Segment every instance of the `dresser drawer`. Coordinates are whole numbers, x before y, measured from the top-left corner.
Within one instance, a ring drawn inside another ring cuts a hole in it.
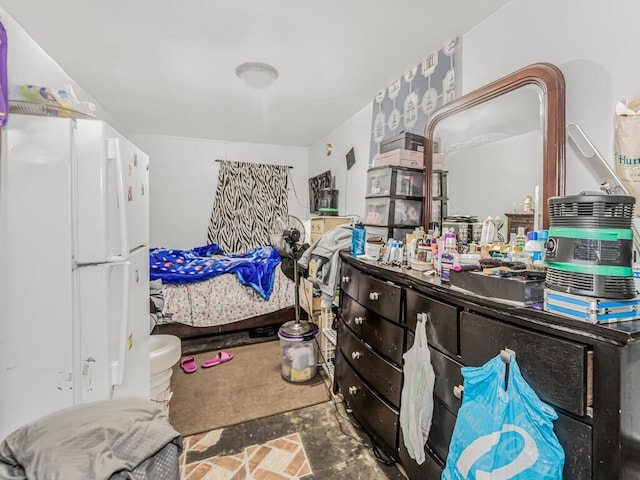
[[[361,284],[359,290],[359,303],[369,309],[387,318],[397,322],[401,321],[401,314],[400,310],[401,304],[401,287],[372,277],[363,275],[359,280]]]
[[[441,401],[454,414],[456,415],[461,405],[461,399],[454,394],[454,388],[463,385],[463,378],[461,372],[462,365],[436,350],[431,349],[431,361],[435,375],[434,396]]]
[[[425,448],[425,460],[422,464],[418,465],[415,460],[410,457],[405,447],[401,435],[399,441],[399,460],[409,479],[434,480],[440,479],[444,468],[444,463],[437,459],[434,454],[431,453],[428,448]]]
[[[587,366],[587,347],[581,344],[502,323],[473,313],[463,312],[461,319],[460,349],[463,363],[467,365],[480,366],[498,354],[505,347],[515,351],[517,360],[524,377],[541,399],[577,415],[584,416],[586,412],[588,383]]]
[[[378,392],[394,405],[400,406],[401,382],[402,373],[401,369],[391,364],[365,345],[340,321],[338,324],[338,344],[343,354],[355,370]]]
[[[382,447],[386,454],[396,457],[397,447],[397,437],[399,421],[399,413],[371,390],[360,378],[355,372],[339,350],[336,353],[335,376],[337,384],[347,404],[351,407],[353,414],[372,437],[376,443]]]
[[[352,266],[343,262],[341,270],[340,286],[343,292],[347,293],[351,297],[357,301],[359,297],[359,287],[366,277]]]
[[[402,365],[402,359],[404,343],[404,328],[397,324],[391,322],[369,310],[367,310],[348,296],[344,296],[342,307],[342,317],[345,323],[354,333],[357,337],[361,338],[364,342],[372,347],[380,354],[398,365]]]
[[[554,423],[554,431],[565,453],[565,462],[563,472],[563,480],[592,480],[592,427],[561,413],[558,413],[558,418]]]
[[[457,417],[452,413],[439,401],[435,398],[432,423],[427,442],[428,447],[432,450],[443,463],[445,463],[448,455],[449,447],[453,433]]]
[[[459,355],[458,339],[459,308],[431,299],[412,290],[406,289],[406,320],[407,326],[411,331],[415,331],[418,314],[429,313],[429,319],[427,322],[427,335],[429,343],[441,350],[453,355]]]

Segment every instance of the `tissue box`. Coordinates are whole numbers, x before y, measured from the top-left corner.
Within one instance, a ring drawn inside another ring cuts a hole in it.
[[[397,166],[419,168],[424,168],[424,153],[405,149],[396,149],[392,151],[375,155],[374,160],[374,167],[389,166]]]

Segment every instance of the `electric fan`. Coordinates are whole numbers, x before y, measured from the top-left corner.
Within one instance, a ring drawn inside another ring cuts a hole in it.
[[[293,266],[295,297],[294,309],[296,319],[285,323],[280,328],[278,334],[280,340],[282,352],[282,375],[285,380],[292,382],[304,382],[314,377],[317,372],[317,353],[315,339],[318,329],[317,325],[300,319],[299,277],[298,272],[298,253],[305,237],[305,230],[301,221],[293,215],[277,218],[272,228],[271,245],[284,257],[291,257],[293,261]]]
[[[281,256],[293,258],[293,270],[295,289],[295,298],[294,302],[295,316],[295,321],[284,324],[283,327],[287,333],[298,334],[302,334],[307,333],[313,330],[313,324],[300,320],[299,276],[298,273],[298,252],[305,238],[305,229],[303,224],[300,219],[292,215],[289,215],[276,218],[272,227],[270,236],[271,244]]]

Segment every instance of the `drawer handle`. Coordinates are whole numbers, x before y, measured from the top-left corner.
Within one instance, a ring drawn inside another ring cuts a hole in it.
[[[360,325],[362,325],[365,319],[364,317],[360,316],[361,317],[356,317],[354,320],[355,324]]]
[[[369,295],[370,300],[375,301],[377,301],[379,298],[379,293],[377,292],[370,292]]]
[[[457,398],[461,400],[464,392],[464,386],[462,385],[457,385],[453,387],[453,395]]]
[[[353,396],[354,395],[356,395],[358,391],[358,387],[354,386],[350,386],[349,388],[348,386],[348,393]]]
[[[362,357],[362,353],[358,351],[353,351],[355,352],[352,352],[351,356],[353,360],[357,360]]]
[[[349,276],[343,276],[342,278],[342,282],[346,284],[347,283],[349,283],[351,279],[350,278]]]

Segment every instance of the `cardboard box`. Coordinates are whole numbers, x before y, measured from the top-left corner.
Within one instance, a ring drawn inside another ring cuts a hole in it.
[[[398,166],[418,168],[424,168],[424,153],[405,149],[396,149],[386,153],[380,153],[374,156],[374,167],[387,166]]]
[[[299,287],[300,307],[305,311],[311,316],[320,311],[321,309],[321,297],[314,297],[313,294],[314,290],[313,283],[309,280],[302,278]]]

